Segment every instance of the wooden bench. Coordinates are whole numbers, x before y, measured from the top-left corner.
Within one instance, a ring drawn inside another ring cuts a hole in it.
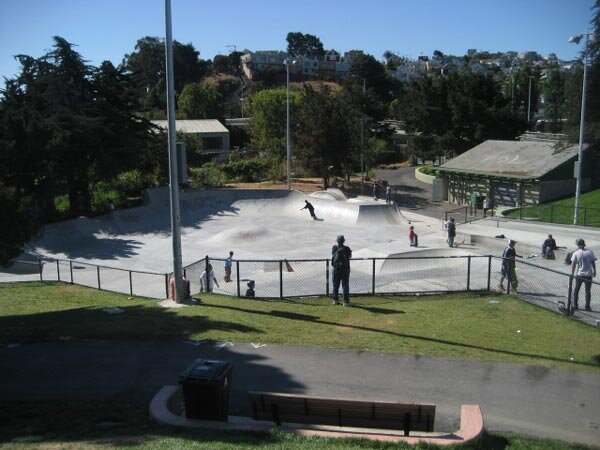
[[[342,427],[349,427],[403,430],[406,437],[412,431],[432,432],[434,427],[435,405],[407,403],[338,399],[289,394],[262,392],[248,392],[253,420],[272,421],[278,425],[282,423],[332,425]]]

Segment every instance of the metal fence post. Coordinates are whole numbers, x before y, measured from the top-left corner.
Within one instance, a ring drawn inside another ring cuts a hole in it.
[[[101,286],[100,271],[100,266],[97,266],[97,273],[98,285],[98,289],[101,290]]]
[[[236,260],[236,274],[237,292],[237,296],[240,297],[241,297],[240,277],[240,262]]]
[[[467,283],[466,290],[469,291],[470,289],[471,268],[471,257],[470,255],[466,258],[468,258],[467,277]]]
[[[491,272],[492,256],[490,255],[488,255],[488,266],[487,285],[487,290],[489,291],[491,288]]]
[[[167,273],[165,273],[165,287],[166,297],[168,300],[169,296],[169,274]]]
[[[587,208],[585,207],[583,207],[584,216],[583,220],[583,224],[584,226],[586,225],[587,213]]]
[[[127,271],[129,272],[129,282],[130,292],[130,296],[133,296],[132,278],[132,273],[131,271]]]
[[[553,215],[554,209],[554,205],[551,205],[550,220],[551,224],[552,223],[554,222]]]
[[[56,261],[57,269],[57,280],[60,282],[61,281],[60,276],[60,266],[59,261],[61,260],[57,259]]]
[[[572,294],[573,275],[569,275],[568,294],[567,310],[566,314],[567,316],[571,315],[572,295]]]
[[[71,259],[70,261],[69,259],[70,276],[70,283],[73,284],[73,267]]]
[[[376,279],[376,261],[374,257],[372,260],[372,294],[375,294],[376,288],[375,289]]]
[[[284,298],[283,297],[283,261],[280,260],[279,263],[279,268],[280,286],[280,299]]]
[[[38,259],[39,273],[40,277],[40,281],[43,282],[43,274],[42,276],[43,269],[42,260],[40,259]]]
[[[330,261],[328,260],[325,261],[326,283],[326,287],[325,292],[326,290],[326,296],[329,297],[330,293],[329,288],[330,276],[329,265]]]

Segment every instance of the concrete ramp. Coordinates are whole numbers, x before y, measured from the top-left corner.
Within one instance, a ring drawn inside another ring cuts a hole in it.
[[[408,224],[409,222],[401,216],[395,206],[387,204],[363,204],[359,206],[359,213],[357,221],[357,225],[391,225]]]

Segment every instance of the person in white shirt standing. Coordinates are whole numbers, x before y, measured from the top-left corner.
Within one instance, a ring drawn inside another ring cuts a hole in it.
[[[596,276],[596,266],[595,264],[596,258],[594,254],[591,250],[585,248],[585,241],[582,239],[577,239],[576,242],[578,249],[572,254],[572,275],[576,275],[576,282],[573,296],[575,309],[578,309],[578,296],[581,285],[584,284],[585,290],[585,311],[591,311],[591,292],[592,278]]]

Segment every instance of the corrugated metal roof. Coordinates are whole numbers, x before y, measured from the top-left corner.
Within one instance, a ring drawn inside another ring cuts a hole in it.
[[[577,155],[578,145],[570,145],[558,142],[510,141],[504,141],[488,140],[442,165],[440,169],[450,169],[465,172],[483,173],[509,177],[528,178],[539,178]]]
[[[229,133],[228,129],[218,120],[214,119],[207,119],[203,120],[176,120],[176,130],[186,133]],[[153,120],[152,123],[166,130],[168,127],[168,120]]]

